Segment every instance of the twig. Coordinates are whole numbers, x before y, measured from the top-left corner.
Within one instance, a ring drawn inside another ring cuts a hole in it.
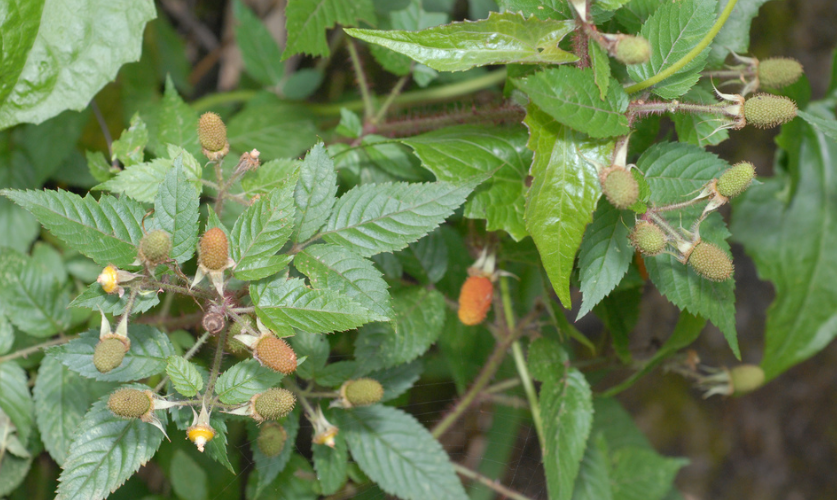
[[[498,493],[507,497],[513,500],[532,500],[531,498],[526,496],[500,484],[497,480],[493,480],[468,468],[456,463],[453,463],[454,470],[459,474],[474,480],[490,488]]]
[[[25,357],[46,348],[66,343],[78,337],[77,335],[62,337],[29,347],[4,356],[0,357],[0,363],[16,359],[21,357]]]
[[[389,108],[393,103],[396,98],[401,92],[406,84],[411,74],[407,74],[399,79],[374,117],[372,121],[373,125],[379,123],[384,119]]]
[[[364,108],[365,122],[371,121],[375,114],[374,107],[369,89],[368,82],[362,66],[360,58],[355,45],[352,40],[347,39],[347,46],[356,76],[359,89],[361,93]]]
[[[111,165],[118,168],[118,160],[113,159],[112,144],[112,138],[106,122],[99,108],[94,99],[90,101],[90,106],[93,111],[107,144],[108,152],[108,157],[111,161]]]

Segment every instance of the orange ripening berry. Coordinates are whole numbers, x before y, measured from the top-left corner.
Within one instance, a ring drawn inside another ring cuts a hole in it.
[[[461,322],[466,325],[476,325],[482,322],[490,308],[493,296],[493,285],[489,278],[481,276],[470,276],[464,283],[461,289],[459,300],[459,308],[458,315]]]

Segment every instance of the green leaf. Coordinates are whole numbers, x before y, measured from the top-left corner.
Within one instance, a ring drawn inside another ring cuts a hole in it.
[[[581,243],[585,228],[590,221],[601,191],[599,180],[595,168],[583,158],[604,164],[609,163],[613,147],[613,141],[593,141],[556,122],[535,106],[530,105],[525,122],[530,131],[529,148],[535,152],[531,172],[533,179],[527,198],[525,217],[528,230],[538,248],[544,267],[559,298],[565,306],[570,306],[569,284],[576,253]]]
[[[465,206],[465,218],[486,219],[489,232],[500,229],[507,231],[517,242],[527,235],[523,218],[526,188],[525,181],[532,158],[530,151],[526,149],[527,135],[522,127],[500,129],[486,126],[456,126],[442,129],[401,140],[405,144],[413,148],[425,167],[433,173],[438,181],[460,183],[477,175],[492,175],[489,179],[477,189]]]
[[[153,3],[127,0],[37,0],[10,4],[4,10],[4,15],[0,25],[4,34],[4,56],[0,64],[0,129],[24,122],[39,123],[67,109],[81,110],[86,108],[93,97],[104,85],[115,78],[117,71],[123,63],[139,60],[143,32],[146,23],[156,16]],[[73,22],[68,23],[68,15],[72,16]]]
[[[291,327],[314,333],[327,333],[350,330],[372,321],[384,321],[388,319],[371,311],[336,291],[328,289],[312,289],[307,287],[302,279],[280,277],[267,283],[256,291],[253,297],[257,313],[267,326],[274,329]]]
[[[174,159],[174,168],[168,170],[156,196],[155,203],[155,222],[171,236],[172,242],[170,257],[181,264],[191,259],[195,251],[198,238],[199,194],[194,184],[186,175],[182,166],[182,156]]]
[[[583,457],[573,490],[572,500],[613,500],[609,474],[609,460],[606,440],[602,434],[591,435]]]
[[[801,110],[797,112],[798,116],[802,118],[812,126],[821,134],[829,138],[833,141],[837,141],[837,121],[832,117],[825,119],[808,112]]]
[[[293,229],[294,213],[294,204],[292,195],[294,187],[293,178],[283,187],[275,189],[262,196],[245,210],[237,220],[230,234],[232,246],[232,257],[236,264],[234,272],[236,278],[244,280],[256,280],[276,274],[290,262],[291,256],[275,254],[285,245]]]
[[[229,460],[227,450],[227,429],[226,422],[219,414],[215,414],[210,419],[210,426],[215,430],[216,434],[214,438],[206,445],[206,452],[208,456],[226,468],[230,473],[235,474],[236,472]]]
[[[562,500],[571,498],[574,484],[584,453],[585,447],[593,422],[592,392],[582,373],[574,368],[567,368],[561,377],[557,372],[545,379],[540,391],[540,411],[543,422],[544,442],[544,466],[550,498]]]
[[[663,3],[658,0],[631,0],[622,8],[615,12],[615,18],[626,30],[626,32],[634,33],[639,32],[642,26],[647,20]]]
[[[149,147],[158,157],[162,157],[168,150],[167,144],[172,144],[183,148],[196,158],[201,154],[201,147],[198,141],[198,135],[197,126],[199,117],[197,113],[180,97],[170,77],[167,77],[164,95],[158,106],[154,120],[155,129],[150,138]]]
[[[339,361],[331,363],[326,366],[316,375],[315,380],[318,384],[329,387],[337,387],[341,385],[347,380],[357,375],[362,375],[364,371],[357,361],[351,360],[346,361]]]
[[[724,129],[718,129],[722,122],[718,121],[717,116],[705,113],[677,113],[672,116],[679,141],[699,146],[716,145],[726,140],[730,134]],[[706,104],[714,104],[718,102],[712,93],[700,87],[694,86],[684,96],[683,101]]]
[[[21,252],[26,252],[31,244],[38,236],[40,232],[40,226],[34,216],[22,208],[14,204],[8,199],[4,198],[0,198],[0,234],[15,235],[15,238],[6,238],[0,245],[0,247],[7,246]]]
[[[695,196],[706,184],[730,166],[727,162],[698,146],[689,144],[660,142],[647,149],[637,161],[637,166],[644,174],[651,191],[650,201],[657,205],[663,205],[687,201]]]
[[[370,260],[357,256],[342,246],[329,244],[309,246],[296,255],[294,263],[296,268],[308,277],[314,288],[334,292],[351,299],[379,316],[389,319],[393,317],[393,312],[388,291],[389,286]]]
[[[114,415],[107,407],[107,395],[96,402],[78,427],[78,433],[74,440],[60,476],[56,500],[74,500],[80,498],[92,500],[103,500],[113,491],[120,486],[144,464],[154,456],[163,439],[163,433],[152,425],[137,419],[127,420]],[[167,418],[164,412],[156,412],[164,426]],[[137,389],[147,389],[147,386],[137,385]]]
[[[272,160],[261,165],[258,169],[246,173],[241,182],[242,187],[248,196],[260,195],[268,193],[274,189],[283,187],[289,183],[295,183],[299,175],[299,170],[301,162],[295,160],[285,159],[279,159],[277,160]]]
[[[419,378],[424,368],[423,364],[419,358],[409,363],[402,364],[389,368],[366,374],[367,377],[378,380],[382,385],[384,389],[384,393],[381,401],[385,402],[396,398],[410,389]]]
[[[336,201],[337,185],[337,178],[333,162],[326,151],[322,143],[318,143],[306,156],[300,167],[299,175],[294,196],[297,207],[294,242],[302,242],[308,240],[323,226],[330,215]]]
[[[576,321],[585,315],[618,285],[627,271],[636,252],[629,242],[628,235],[633,222],[633,217],[623,217],[622,212],[605,201],[600,201],[592,222],[587,229],[579,251],[579,276],[583,300]]]
[[[297,53],[303,53],[313,56],[329,56],[329,51],[326,36],[326,30],[332,28],[338,23],[344,26],[355,26],[362,20],[374,26],[376,19],[374,6],[372,0],[354,0],[347,2],[343,0],[289,0],[286,9],[286,29],[288,33],[288,42],[283,55],[283,60]]]
[[[84,199],[75,194],[60,190],[32,191],[21,191],[4,189],[1,193],[32,213],[47,230],[70,247],[86,255],[102,266],[113,264],[119,267],[129,266],[136,258],[138,244],[142,236],[141,222],[146,210],[138,203],[125,198],[119,199],[106,195],[100,197],[98,202],[89,194]]]
[[[377,44],[407,56],[438,71],[462,71],[485,65],[515,63],[538,64],[560,64],[577,61],[577,56],[558,48],[558,43],[575,28],[572,21],[541,20],[534,18],[525,19],[522,14],[508,12],[503,14],[492,12],[486,20],[457,22],[416,32],[399,30],[385,31],[362,29],[345,29],[347,34],[370,43]]]
[[[258,17],[240,0],[235,0],[233,4],[233,14],[236,22],[234,28],[236,41],[241,53],[245,68],[248,74],[265,87],[277,86],[284,76],[284,65],[281,61],[281,50],[270,33]]]
[[[592,69],[583,70],[566,66],[555,69],[549,69],[514,81],[516,86],[525,92],[536,106],[559,122],[567,126],[596,138],[610,137],[626,134],[630,131],[625,113],[628,105],[628,97],[615,80],[611,79],[606,99],[602,101],[599,97],[599,92],[595,82],[595,77]]]
[[[258,480],[253,497],[258,497],[261,492],[264,491],[285,468],[296,446],[294,446],[299,428],[300,410],[296,408],[284,421],[282,424],[287,434],[287,438],[286,443],[279,455],[272,457],[265,456],[257,446],[251,446],[255,468],[258,473]],[[248,426],[250,442],[255,443],[258,436],[258,427],[255,425]],[[291,497],[287,500],[294,500]]]
[[[176,354],[173,346],[166,335],[155,328],[146,325],[132,324],[129,328],[130,348],[120,366],[107,373],[100,373],[93,364],[92,359],[95,347],[99,340],[99,329],[92,329],[82,333],[79,337],[61,347],[56,349],[56,357],[71,370],[85,377],[102,381],[110,381],[125,382],[143,379],[163,372],[166,368],[168,358]]]
[[[122,133],[118,140],[113,141],[112,146],[113,159],[117,159],[126,167],[144,162],[144,149],[148,142],[148,132],[145,124],[137,113],[131,118],[130,127]]]
[[[71,320],[70,313],[67,309],[69,302],[69,295],[67,290],[48,269],[36,261],[9,248],[0,248],[0,295],[5,307],[5,313],[16,326],[30,335],[37,337],[49,337],[68,328]]]
[[[420,287],[406,287],[393,293],[393,307],[395,314],[395,323],[381,323],[367,326],[361,329],[355,344],[355,359],[362,360],[365,370],[372,370],[391,367],[411,361],[425,352],[437,339],[441,333],[445,320],[445,310],[444,297],[440,292]]]
[[[416,31],[447,23],[449,19],[448,14],[441,12],[428,12],[424,10],[420,0],[410,0],[407,6],[402,10],[394,10],[389,13],[389,24],[382,23],[381,28],[411,31]],[[380,45],[371,45],[370,50],[375,59],[388,71],[399,76],[408,75],[411,71],[415,71],[413,80],[420,81],[418,66],[414,69],[411,59],[405,55],[394,52]],[[423,65],[419,65],[434,73],[435,71]],[[419,82],[420,86],[425,87]]]
[[[0,354],[7,354],[11,349],[15,339],[15,332],[14,328],[2,310],[0,310]]]
[[[455,209],[464,202],[468,195],[484,178],[480,177],[459,185],[444,182],[430,183],[389,183],[380,185],[370,184],[355,187],[342,196],[337,202],[325,228],[321,234],[326,241],[343,245],[362,256],[371,256],[381,252],[398,250],[417,240],[432,230],[452,214]]]
[[[352,456],[363,471],[386,492],[408,500],[422,500],[433,498],[451,500],[466,499],[467,495],[455,474],[449,459],[441,446],[415,418],[396,408],[375,405],[336,413],[338,425],[345,434]]]
[[[464,394],[472,381],[480,371],[491,353],[495,342],[491,334],[484,325],[466,326],[458,319],[456,312],[449,309],[446,313],[446,317],[443,329],[438,340],[438,347],[446,361],[458,394]]]
[[[121,297],[115,294],[107,294],[98,283],[94,282],[70,303],[68,307],[85,308],[95,311],[101,310],[103,313],[114,315],[120,315],[125,311],[130,294],[126,293]],[[138,294],[133,305],[132,312],[135,314],[146,312],[160,302],[156,291],[144,291]]]
[[[761,6],[769,0],[738,0],[725,24],[714,38],[710,47],[709,60],[709,66],[720,66],[730,53],[745,54],[749,52],[749,45],[752,19],[756,17]],[[717,12],[720,13],[726,6],[729,0],[718,0],[717,5]]]
[[[715,20],[716,0],[683,0],[675,3],[667,2],[663,3],[642,26],[641,35],[648,40],[651,46],[651,57],[647,63],[627,66],[629,76],[638,83],[657,74],[671,66],[692,50],[711,29]],[[686,93],[698,80],[707,58],[709,51],[705,50],[683,68],[661,82],[652,87],[652,92],[666,99],[674,99]]]
[[[106,190],[116,193],[124,194],[140,202],[153,203],[160,187],[172,165],[171,159],[157,158],[152,161],[132,166],[121,171],[105,182],[94,187],[93,190]]]
[[[394,254],[399,260],[404,270],[423,284],[427,285],[439,282],[445,275],[448,265],[448,248],[440,227],[416,242],[410,243],[408,247]]]
[[[588,43],[588,54],[590,58],[594,76],[594,80],[599,92],[600,99],[604,101],[606,98],[611,79],[611,73],[609,57],[603,48],[597,43]]]
[[[837,336],[837,293],[834,288],[837,259],[832,243],[837,237],[834,221],[833,201],[837,195],[837,181],[832,174],[837,154],[837,143],[831,141],[820,131],[798,119],[785,125],[777,141],[787,162],[787,170],[795,177],[782,173],[748,189],[734,206],[732,224],[735,236],[755,262],[760,278],[773,282],[776,297],[767,314],[764,355],[761,365],[769,380],[820,351]],[[833,108],[814,103],[808,109],[809,113],[819,116],[833,116]],[[790,190],[791,182],[795,182],[795,190]]]
[[[299,364],[295,373],[299,376],[306,379],[312,379],[324,368],[330,352],[330,345],[328,339],[323,335],[311,333],[303,331],[297,331],[295,335],[289,339],[292,346],[298,358],[306,357],[305,363]]]
[[[241,112],[237,113],[227,124],[228,141],[234,151],[249,151],[255,148],[261,153],[260,159],[295,158],[316,143],[318,130],[313,121],[313,116],[309,110],[303,106],[282,101],[271,92],[262,92],[249,101]]]
[[[173,491],[177,497],[183,500],[207,500],[208,496],[208,478],[206,473],[202,467],[182,449],[176,449],[171,459],[169,476],[171,481],[171,486]]]
[[[215,387],[215,392],[221,402],[228,404],[236,404],[246,402],[253,396],[279,384],[284,376],[280,373],[264,367],[256,360],[251,359],[237,363],[225,371],[218,377]]]
[[[0,408],[9,418],[17,430],[17,434],[22,444],[27,442],[34,423],[34,406],[28,387],[28,378],[25,370],[13,362],[0,363]]]
[[[312,453],[313,463],[317,474],[317,478],[322,489],[322,495],[331,495],[338,491],[345,483],[347,479],[348,459],[348,450],[345,438],[342,433],[338,433],[335,437],[335,446],[331,447],[320,444],[312,444]]]
[[[688,464],[688,460],[684,459],[663,457],[653,450],[648,448],[627,446],[616,450],[611,454],[610,473],[610,480],[612,484],[613,496],[614,500],[662,500],[665,494],[670,490],[674,477],[681,468]]]
[[[117,384],[92,381],[72,372],[62,364],[55,351],[49,351],[41,363],[33,391],[35,406],[35,415],[43,444],[51,456],[59,465],[63,465],[70,452],[73,438],[91,404],[115,388]]]
[[[197,368],[190,362],[181,356],[170,356],[167,361],[166,372],[173,384],[175,389],[181,394],[188,397],[193,397],[203,389],[203,379]]]
[[[0,410],[0,420],[5,423],[0,425],[0,430],[6,438],[2,448],[9,453],[3,453],[2,461],[0,461],[0,495],[6,496],[14,492],[23,481],[30,470],[33,459],[32,455],[23,445],[14,433],[14,430],[6,415]],[[17,447],[17,454],[12,450]]]

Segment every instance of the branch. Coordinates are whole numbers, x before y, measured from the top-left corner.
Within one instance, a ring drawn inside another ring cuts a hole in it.
[[[508,488],[498,482],[469,469],[457,463],[453,463],[454,470],[459,474],[474,480],[513,500],[532,500],[531,498]]]

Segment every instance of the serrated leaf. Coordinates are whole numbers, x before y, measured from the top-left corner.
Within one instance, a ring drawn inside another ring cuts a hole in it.
[[[281,61],[281,50],[270,33],[258,17],[240,0],[235,0],[232,9],[236,23],[234,27],[236,43],[241,51],[241,56],[247,73],[264,86],[269,87],[277,85],[282,79],[284,75],[284,65]]]
[[[395,254],[405,271],[421,283],[427,285],[437,283],[444,277],[448,267],[448,247],[441,230],[441,226],[416,242],[411,243],[404,249]]]
[[[31,454],[27,457],[18,456],[9,449],[12,442],[17,441],[19,447],[22,448],[18,438],[13,434],[9,434],[5,429],[3,431],[8,440],[4,445],[4,451],[8,451],[8,453],[4,453],[0,465],[0,495],[6,496],[14,492],[24,480],[30,470],[32,462],[34,457]],[[0,418],[8,424],[7,417],[0,412]],[[24,447],[21,451],[29,453]]]
[[[210,419],[210,426],[215,430],[216,434],[212,440],[206,446],[206,452],[208,456],[226,468],[230,473],[235,474],[236,472],[229,459],[227,451],[227,430],[226,421],[218,414],[213,414]]]
[[[198,141],[198,115],[179,95],[170,76],[167,75],[164,95],[158,106],[154,120],[155,128],[150,138],[149,147],[158,157],[165,156],[169,144],[181,147],[190,153],[193,157],[198,157],[201,153],[201,147]]]
[[[672,116],[679,141],[699,146],[716,145],[728,139],[729,133],[726,129],[718,129],[722,123],[716,116],[705,113],[677,113]],[[696,85],[684,95],[683,100],[689,102],[708,104],[718,103],[712,93]]]
[[[67,290],[49,270],[36,261],[9,248],[0,247],[0,298],[3,302],[5,313],[16,326],[28,334],[37,337],[48,337],[69,328],[71,320],[70,314],[67,308],[69,301],[69,295]]]
[[[208,496],[208,478],[206,473],[202,467],[182,449],[176,449],[171,459],[169,476],[171,481],[171,487],[176,496],[183,500],[207,500]]]
[[[28,378],[25,370],[15,363],[11,362],[0,363],[0,408],[9,418],[17,430],[17,434],[22,444],[27,442],[34,423],[33,402],[28,387]]]
[[[57,357],[55,351],[49,351],[41,363],[33,392],[35,407],[35,415],[43,444],[51,456],[59,465],[63,465],[70,452],[72,440],[91,404],[101,397],[109,393],[116,387],[115,383],[96,382],[84,378],[65,367]]]
[[[114,79],[119,66],[139,59],[143,32],[146,23],[155,17],[155,8],[151,2],[136,2],[128,0],[54,0],[47,3],[42,0],[10,4],[5,8],[0,27],[7,41],[0,70],[0,129],[24,122],[39,123],[67,109],[81,110],[86,108],[93,97],[106,83]],[[74,22],[68,23],[68,13],[72,14]]]
[[[581,243],[585,228],[590,221],[601,193],[600,183],[595,168],[588,161],[608,164],[614,143],[610,141],[594,141],[559,124],[535,106],[529,105],[525,123],[530,129],[529,148],[535,152],[531,172],[533,179],[528,195],[525,215],[527,228],[538,248],[545,270],[561,302],[568,307],[570,303],[569,284],[576,253]]]
[[[255,148],[261,153],[260,159],[295,158],[316,143],[318,130],[314,123],[311,111],[306,107],[280,100],[274,93],[265,91],[258,94],[247,102],[244,108],[227,123],[228,141],[234,151],[249,151]]]
[[[627,66],[628,73],[634,81],[638,82],[648,79],[671,66],[692,50],[711,29],[715,20],[716,0],[684,0],[674,3],[664,2],[643,25],[641,35],[648,40],[651,46],[651,57],[646,63]],[[661,82],[652,87],[652,92],[666,99],[674,99],[686,93],[698,80],[709,52],[707,48],[683,68]]]
[[[106,195],[101,196],[97,202],[90,194],[83,198],[75,194],[60,190],[32,191],[6,190],[0,192],[32,213],[46,229],[70,247],[79,251],[103,266],[111,263],[119,267],[130,266],[136,257],[138,244],[142,236],[141,222],[146,210],[138,203],[124,198],[119,199]]]
[[[295,335],[289,339],[292,346],[298,357],[306,356],[306,362],[297,366],[296,375],[309,380],[314,378],[324,367],[329,356],[330,350],[330,344],[328,340],[325,336],[302,331],[297,331]]]
[[[270,457],[265,456],[257,446],[251,446],[253,455],[253,459],[258,476],[254,497],[258,497],[261,492],[284,470],[295,448],[294,444],[296,439],[299,428],[300,410],[296,409],[283,421],[282,425],[287,433],[287,439],[284,447],[278,456]],[[255,443],[258,436],[258,427],[251,424],[248,428],[251,443]]]
[[[787,170],[794,173],[793,179],[787,174],[764,180],[764,184],[751,186],[734,206],[732,224],[735,237],[753,259],[760,277],[773,283],[776,298],[767,313],[764,354],[761,364],[768,381],[825,348],[837,335],[837,293],[834,288],[837,257],[832,247],[837,235],[835,230],[833,201],[837,195],[837,181],[832,174],[837,156],[837,143],[828,140],[824,134],[798,119],[785,125],[777,141],[787,162]],[[808,112],[820,116],[833,116],[833,107],[814,103],[808,107]],[[788,188],[791,182],[795,182],[795,189]]]
[[[182,264],[193,257],[198,239],[199,193],[195,186],[194,182],[189,180],[184,172],[182,156],[174,160],[174,167],[168,170],[163,181],[159,186],[155,202],[155,220],[161,229],[166,231],[171,237],[172,245],[169,257]]]
[[[309,278],[312,286],[316,289],[328,290],[349,298],[376,314],[388,319],[393,317],[393,312],[388,291],[389,286],[371,261],[355,255],[344,247],[338,245],[327,244],[309,246],[295,256],[295,267]]]
[[[363,327],[355,343],[355,358],[362,361],[365,370],[373,370],[391,367],[411,361],[425,352],[439,337],[445,322],[445,312],[444,297],[440,292],[420,287],[407,287],[393,293],[393,307],[395,314],[395,323],[380,323]]]
[[[626,114],[629,98],[615,80],[611,80],[606,99],[601,101],[592,69],[580,69],[563,66],[556,69],[548,69],[523,78],[514,80],[516,86],[526,93],[535,105],[558,122],[596,138],[610,137],[627,134],[629,130]]]
[[[262,164],[258,169],[246,173],[241,182],[242,187],[248,196],[265,194],[277,188],[282,188],[290,182],[295,183],[299,175],[300,161],[288,159],[277,159]]]
[[[336,413],[338,425],[345,434],[352,456],[364,472],[386,492],[408,500],[422,500],[430,498],[443,498],[447,500],[464,499],[468,497],[455,473],[448,457],[441,446],[415,418],[395,408],[376,405]]]
[[[175,389],[181,394],[188,397],[193,397],[203,389],[203,379],[197,368],[189,361],[180,356],[170,356],[167,361],[166,372],[173,384]]]
[[[287,265],[292,257],[284,255],[276,255],[287,241],[292,232],[294,223],[294,203],[292,195],[295,184],[291,180],[283,187],[274,189],[269,193],[260,197],[239,216],[230,234],[232,257],[236,264],[234,274],[240,280],[255,280],[267,277],[276,273]]]
[[[462,203],[473,189],[484,178],[480,177],[459,185],[444,182],[411,184],[403,183],[369,184],[355,187],[339,199],[321,235],[326,241],[342,245],[362,256],[370,256],[383,252],[398,250],[428,233],[446,219]]]
[[[315,381],[319,384],[328,387],[337,387],[347,380],[357,375],[362,375],[365,370],[357,361],[351,360],[339,361],[331,363],[324,367],[316,376]]]
[[[131,119],[129,128],[123,131],[119,139],[113,141],[111,149],[113,159],[117,159],[126,167],[144,162],[144,150],[148,140],[148,132],[145,124],[137,112]]]
[[[280,277],[271,281],[257,291],[253,298],[256,306],[256,312],[265,324],[274,329],[293,327],[313,333],[326,333],[349,330],[372,321],[384,321],[388,319],[373,312],[335,291],[327,289],[309,289],[301,279]]]
[[[338,23],[344,26],[355,26],[361,20],[374,26],[376,19],[374,6],[371,0],[355,0],[348,2],[341,0],[289,0],[286,9],[286,29],[288,33],[288,41],[283,56],[283,61],[296,53],[303,53],[313,56],[329,56],[329,51],[326,36],[326,30],[333,27]]]
[[[120,366],[107,373],[100,373],[94,365],[92,359],[95,347],[99,340],[99,329],[92,329],[84,332],[77,338],[56,350],[56,357],[71,370],[85,377],[102,381],[112,381],[125,382],[138,380],[161,373],[166,369],[168,358],[176,354],[173,346],[166,335],[155,328],[147,325],[133,324],[129,326],[130,348]]]
[[[121,315],[127,306],[130,294],[126,292],[121,298],[116,294],[107,294],[98,283],[94,282],[71,302],[68,307],[85,308],[95,311],[101,310],[103,313],[114,315]],[[137,295],[132,308],[132,313],[137,314],[145,312],[157,305],[160,301],[156,291],[145,291]]]
[[[424,369],[424,365],[419,358],[414,361],[385,369],[376,371],[366,374],[367,377],[377,380],[381,383],[384,389],[384,393],[381,402],[389,401],[396,398],[410,389],[419,378]]]
[[[597,43],[590,43],[588,46],[588,54],[590,58],[590,62],[593,69],[594,80],[596,85],[599,90],[599,95],[601,100],[605,100],[607,95],[611,79],[611,73],[609,57],[603,48]]]
[[[317,473],[317,478],[322,489],[322,495],[332,495],[341,488],[345,483],[347,479],[348,459],[348,448],[343,433],[338,433],[335,437],[335,445],[332,447],[320,444],[312,444],[312,458],[315,469]]]
[[[522,127],[500,129],[486,126],[456,126],[400,140],[414,149],[423,166],[432,172],[438,181],[459,183],[478,175],[493,174],[484,184],[479,187],[465,205],[465,217],[486,220],[488,231],[503,229],[518,241],[527,235],[523,218],[526,188],[525,181],[532,158],[530,151],[526,149],[527,135]]]
[[[299,176],[294,195],[297,208],[294,241],[299,242],[305,241],[313,236],[323,226],[330,215],[336,201],[337,185],[337,178],[333,162],[326,151],[322,143],[318,143],[306,156],[300,167]]]
[[[528,64],[561,64],[576,61],[576,56],[557,47],[558,43],[574,29],[574,23],[570,21],[540,20],[536,18],[525,19],[522,14],[508,12],[501,14],[492,11],[486,20],[458,22],[426,29],[417,32],[396,30],[386,31],[359,29],[346,29],[347,34],[370,43],[377,44],[407,56],[438,71],[463,71],[475,67],[496,64],[521,63]]]
[[[637,167],[645,173],[645,178],[651,190],[650,200],[653,204],[662,205],[687,201],[697,195],[706,183],[710,181],[730,166],[727,162],[698,146],[681,143],[669,143],[661,142],[654,145],[645,151],[637,162]]]
[[[143,465],[154,456],[163,439],[163,433],[152,425],[137,419],[127,420],[114,415],[107,407],[107,395],[94,404],[81,423],[60,477],[56,500],[74,500],[80,498],[92,500],[103,500],[119,487]],[[156,412],[165,427],[167,419],[165,412]],[[135,386],[141,390],[147,386]]]
[[[94,187],[93,190],[106,190],[116,193],[122,193],[140,202],[153,203],[161,183],[172,166],[172,160],[162,158],[158,158],[148,162],[134,165],[121,171],[112,178]]]
[[[680,469],[689,463],[686,459],[663,457],[652,449],[628,446],[616,450],[611,454],[610,473],[610,480],[612,484],[614,500],[661,500],[670,489],[675,476]]]
[[[802,118],[812,126],[820,133],[828,137],[833,141],[837,141],[837,120],[831,117],[829,119],[825,119],[808,112],[799,110],[796,114]]]
[[[586,449],[583,456],[573,490],[572,500],[613,500],[609,474],[609,460],[606,440],[602,434],[591,435]]]
[[[627,271],[636,251],[630,244],[628,237],[634,217],[622,217],[622,212],[605,201],[600,201],[592,223],[588,226],[579,251],[579,277],[583,299],[576,321],[585,315],[617,286]]]
[[[708,60],[709,65],[718,66],[723,63],[730,52],[745,54],[749,52],[749,45],[752,19],[756,17],[761,6],[769,0],[738,0],[729,17],[713,40],[710,49]],[[717,12],[720,13],[726,6],[729,0],[718,0],[717,5]]]
[[[221,402],[228,404],[236,404],[246,402],[253,396],[279,384],[284,376],[280,373],[264,367],[257,360],[251,359],[237,363],[225,371],[219,376],[215,386],[215,392]]]

